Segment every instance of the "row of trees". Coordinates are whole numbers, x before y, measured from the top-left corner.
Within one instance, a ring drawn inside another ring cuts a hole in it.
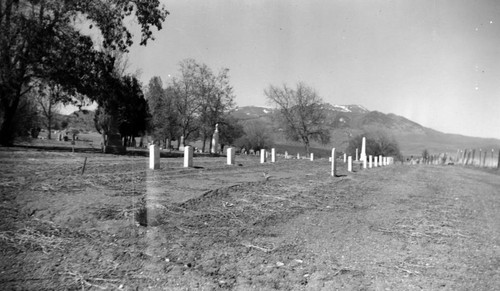
[[[180,63],[179,76],[173,78],[165,87],[160,77],[153,77],[149,82],[146,93],[146,97],[151,113],[150,132],[155,139],[167,141],[176,140],[181,136],[186,140],[193,139],[201,139],[203,143],[202,150],[205,151],[207,142],[212,136],[216,123],[221,127],[221,143],[231,143],[242,134],[242,126],[228,114],[235,108],[233,89],[229,82],[228,69],[222,69],[215,73],[206,64],[201,64],[192,59],[186,59]]]
[[[126,75],[117,60],[132,44],[132,35],[122,20],[126,18],[135,17],[141,29],[141,46],[153,39],[152,28],[160,29],[168,13],[157,0],[147,1],[137,0],[81,1],[35,0],[0,0],[0,117],[2,121],[0,129],[0,145],[11,145],[18,124],[26,124],[30,114],[19,114],[33,111],[31,107],[38,106],[45,116],[47,130],[52,128],[53,108],[59,103],[72,103],[81,104],[95,101],[99,106],[95,119],[96,126],[105,139],[110,136],[119,136],[123,141],[149,130],[156,138],[173,140],[183,135],[185,139],[202,139],[204,150],[216,124],[221,126],[221,140],[226,143],[238,143],[255,148],[247,139],[241,139],[244,131],[250,132],[263,127],[258,124],[239,124],[227,114],[234,108],[234,93],[229,81],[227,68],[214,72],[205,65],[192,60],[186,60],[181,63],[178,76],[164,86],[158,76],[150,80],[145,95],[136,76]],[[280,112],[275,118],[288,139],[302,142],[308,153],[311,141],[328,143],[330,138],[321,99],[315,90],[300,82],[295,88],[270,86],[264,91],[267,98]],[[267,139],[266,134],[257,133],[259,139]]]

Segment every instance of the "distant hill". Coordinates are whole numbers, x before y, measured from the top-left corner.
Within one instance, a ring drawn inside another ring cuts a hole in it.
[[[469,148],[484,149],[497,149],[500,145],[500,140],[491,138],[486,138],[470,137],[461,135],[444,133],[423,126],[404,117],[393,114],[386,114],[376,111],[371,111],[359,105],[332,105],[325,102],[324,107],[327,111],[327,117],[325,121],[331,128],[332,140],[331,144],[327,146],[316,144],[315,147],[325,148],[330,147],[335,147],[341,150],[345,149],[350,138],[366,131],[375,130],[382,130],[395,137],[399,144],[403,155],[420,155],[425,148],[431,153],[439,153],[443,152],[454,153],[459,149]],[[276,124],[273,123],[272,117],[274,114],[274,109],[261,107],[249,106],[239,107],[233,114],[234,117],[243,120],[260,120],[274,127],[276,134],[276,143],[291,144],[281,136]]]
[[[67,129],[75,129],[79,131],[84,132],[96,131],[94,123],[94,119],[95,111],[89,110],[83,110],[81,111],[74,111],[73,113],[65,115],[56,113],[54,116],[53,124],[57,126],[53,129],[55,130],[64,127]]]
[[[471,137],[455,134],[448,134],[425,127],[404,117],[393,114],[386,114],[376,111],[371,111],[359,105],[332,105],[325,102],[324,107],[327,111],[327,116],[325,122],[331,129],[332,139],[330,145],[312,144],[315,148],[327,150],[333,146],[342,151],[346,148],[350,138],[366,131],[377,130],[382,130],[395,137],[399,144],[403,155],[420,155],[425,148],[432,154],[444,152],[455,153],[458,149],[471,148],[487,150],[495,149],[496,152],[500,146],[500,139]],[[243,121],[260,120],[274,131],[275,142],[285,148],[302,149],[302,144],[291,142],[286,140],[272,118],[275,114],[275,109],[255,106],[246,106],[237,108],[231,115]],[[95,131],[94,120],[94,111],[76,111],[68,115],[57,115],[56,120],[60,126],[63,121],[68,123],[68,128],[73,128],[82,131]]]

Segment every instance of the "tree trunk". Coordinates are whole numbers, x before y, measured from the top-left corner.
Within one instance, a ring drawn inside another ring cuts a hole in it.
[[[307,137],[304,137],[302,138],[305,146],[306,154],[309,158],[310,154],[310,143]]]
[[[47,126],[48,132],[47,139],[50,140],[51,138],[51,132],[52,128],[51,123],[51,119],[49,119],[48,122],[48,128]]]
[[[202,150],[203,154],[205,152],[206,144],[207,137],[206,134],[203,134],[203,141]]]
[[[2,125],[0,129],[0,145],[7,146],[12,146],[15,135],[15,124],[14,120],[16,112],[17,111],[20,99],[20,93],[12,93],[12,96],[8,96],[9,93],[3,92],[6,95],[2,96],[1,95],[5,111],[4,114],[4,119]],[[13,100],[13,102],[9,102],[8,100]]]
[[[106,139],[106,133],[105,135],[104,131],[102,131],[101,136],[102,136],[101,147],[103,153],[105,152],[106,142],[107,144]]]

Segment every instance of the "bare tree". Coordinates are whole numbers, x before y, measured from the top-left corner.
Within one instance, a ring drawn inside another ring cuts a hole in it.
[[[200,111],[200,134],[203,142],[202,151],[205,151],[205,146],[206,140],[214,133],[215,124],[222,122],[228,113],[229,112],[234,109],[234,100],[233,89],[229,82],[228,69],[223,69],[219,71],[217,75],[214,75],[210,69],[205,65],[200,65],[198,85],[199,91],[199,97],[201,102]],[[210,151],[212,145],[210,143]]]
[[[81,108],[84,99],[71,96],[67,91],[65,91],[61,85],[57,83],[52,81],[47,82],[38,82],[34,88],[36,88],[36,98],[35,96],[36,103],[44,118],[43,125],[47,128],[48,134],[47,138],[51,140],[51,131],[53,127],[55,114],[59,111],[61,105],[71,103]]]
[[[256,120],[251,120],[243,125],[244,134],[239,138],[235,141],[236,146],[249,150],[259,151],[261,149],[269,149],[274,143],[272,134],[269,129],[262,121]]]
[[[196,132],[199,128],[199,124],[198,122],[200,103],[197,93],[196,70],[197,65],[195,61],[191,59],[180,62],[180,77],[172,79],[172,93],[174,94],[176,111],[178,115],[178,123],[181,133],[185,140],[194,132]]]
[[[298,82],[295,89],[290,88],[286,84],[281,88],[270,85],[265,91],[269,103],[277,108],[279,112],[277,118],[285,133],[287,138],[294,141],[301,141],[304,145],[308,155],[310,151],[310,143],[312,140],[327,144],[330,140],[330,132],[325,121],[326,116],[323,107],[323,101],[314,89],[301,82]]]
[[[203,144],[203,151],[207,140],[213,133],[216,124],[223,121],[228,112],[234,108],[234,100],[233,89],[229,82],[228,69],[221,69],[216,75],[207,65],[198,63],[192,59],[186,59],[180,63],[180,77],[173,79],[172,84],[169,88],[169,93],[173,94],[179,126],[184,137],[186,140],[192,134],[200,134]]]

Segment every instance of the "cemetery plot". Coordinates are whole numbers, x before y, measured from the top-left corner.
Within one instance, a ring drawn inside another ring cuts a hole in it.
[[[336,161],[336,177],[331,177],[331,162],[325,159],[282,160],[261,164],[258,156],[235,156],[235,165],[227,165],[227,158],[194,158],[193,167],[185,168],[182,158],[161,158],[159,170],[149,170],[149,158],[92,154],[1,150],[0,155],[1,222],[0,227],[0,285],[5,289],[39,290],[44,289],[190,289],[216,290],[221,289],[333,290],[338,289],[470,289],[494,290],[500,287],[498,268],[500,223],[500,181],[496,172],[460,167],[425,165],[398,165],[362,170],[357,164],[350,173],[341,159]],[[87,161],[82,175],[85,156]]]

